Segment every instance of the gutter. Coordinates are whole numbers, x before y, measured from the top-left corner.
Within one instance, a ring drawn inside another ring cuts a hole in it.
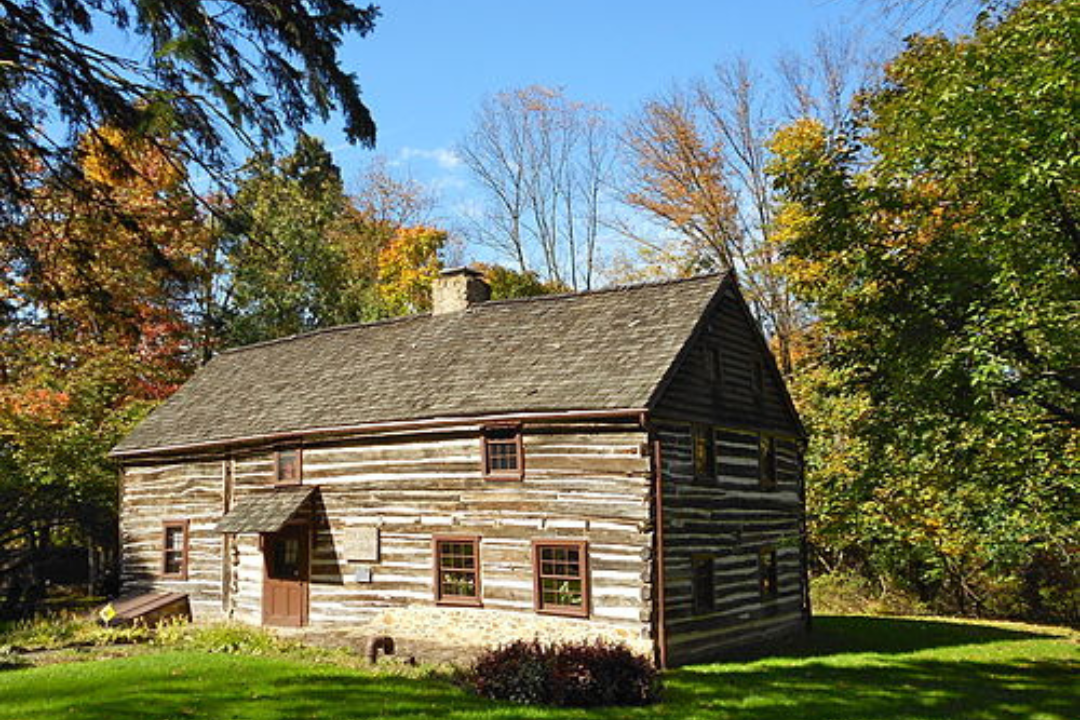
[[[662,471],[662,445],[654,430],[649,429],[650,434],[653,483],[653,516],[654,520],[653,561],[654,565],[653,600],[655,609],[656,645],[656,658],[659,669],[666,669],[668,665],[668,657],[666,622],[666,594],[664,554],[663,476]]]

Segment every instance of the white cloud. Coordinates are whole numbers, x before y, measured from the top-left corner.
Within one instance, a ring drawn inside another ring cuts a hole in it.
[[[407,162],[414,159],[420,159],[436,163],[439,167],[445,170],[454,170],[461,166],[462,160],[453,150],[446,148],[422,149],[423,148],[403,147],[398,154],[398,162]]]

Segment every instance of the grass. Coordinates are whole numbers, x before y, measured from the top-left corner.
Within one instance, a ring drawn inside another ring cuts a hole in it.
[[[253,720],[319,718],[440,718],[444,720],[507,720],[518,718],[696,718],[715,720],[864,720],[946,718],[984,719],[1071,720],[1080,716],[1080,648],[1077,633],[1003,624],[970,623],[918,618],[818,617],[812,639],[773,657],[752,662],[692,666],[666,674],[666,702],[649,708],[578,711],[503,705],[474,698],[439,677],[367,672],[331,663],[317,663],[291,653],[264,656],[169,649],[113,660],[0,671],[0,718],[26,720],[77,717],[82,719],[249,718]]]

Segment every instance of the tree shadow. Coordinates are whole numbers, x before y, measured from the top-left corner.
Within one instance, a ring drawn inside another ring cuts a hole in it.
[[[1047,636],[1036,633],[984,625],[915,618],[895,618],[860,616],[824,616],[814,618],[811,632],[778,647],[773,646],[753,656],[806,658],[855,653],[900,654],[950,647],[1039,639]]]
[[[716,717],[718,713],[729,720],[816,720],[884,720],[894,718],[1026,718],[1065,719],[1080,717],[1080,698],[1075,687],[1077,664],[1064,661],[1043,661],[1031,663],[987,663],[966,661],[896,660],[884,664],[871,662],[856,666],[843,666],[815,660],[795,667],[755,662],[738,668],[722,665],[682,669],[668,676],[668,703],[690,709],[686,717]]]

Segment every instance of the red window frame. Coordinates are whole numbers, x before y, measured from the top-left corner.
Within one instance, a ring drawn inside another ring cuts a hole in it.
[[[303,454],[301,448],[291,448],[274,451],[274,477],[275,485],[297,485],[302,484],[303,476]],[[283,477],[282,472],[282,456],[291,454],[295,455],[295,470],[293,476],[287,477]]]
[[[588,557],[588,543],[584,541],[550,540],[533,540],[534,607],[538,613],[582,617],[588,617],[590,610],[590,591]],[[580,604],[545,603],[545,580],[580,582]],[[545,562],[551,563],[570,562],[557,559],[544,560],[544,551],[550,549],[565,549],[577,551],[578,574],[574,575],[544,572]]]
[[[189,551],[189,532],[190,522],[186,520],[171,520],[162,522],[162,531],[161,577],[167,579],[187,580],[188,575]],[[169,539],[170,531],[180,531],[180,548],[170,548]],[[178,553],[179,567],[174,571],[170,571],[170,556]]]
[[[506,480],[515,481],[522,480],[524,476],[524,450],[521,430],[520,426],[494,426],[484,428],[481,437],[482,471],[484,478],[490,480]],[[492,467],[493,462],[498,458],[506,458],[502,451],[508,447],[514,448],[515,468]],[[497,447],[501,448],[498,453],[492,451]]]
[[[480,553],[480,538],[476,536],[436,536],[432,539],[434,563],[434,592],[436,603],[444,605],[482,606],[481,568]],[[471,545],[473,568],[459,566],[445,567],[443,561],[444,557],[443,544],[452,544]],[[445,572],[451,572],[471,575],[473,579],[474,595],[459,595],[445,592],[443,578]]]

